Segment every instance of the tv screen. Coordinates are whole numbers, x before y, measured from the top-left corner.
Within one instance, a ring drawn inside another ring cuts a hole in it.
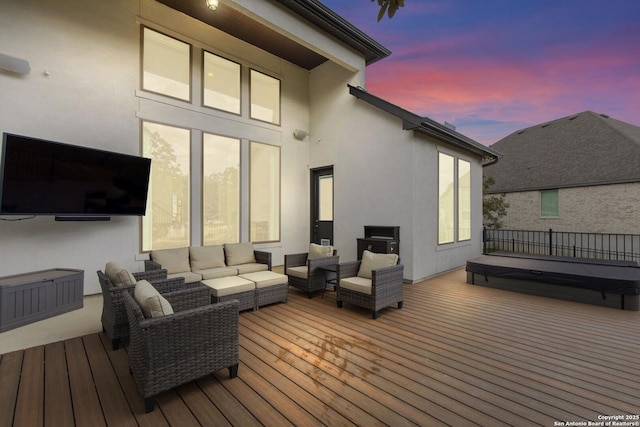
[[[5,133],[4,132],[0,157],[0,214],[9,215],[66,215],[71,216],[145,215],[151,160],[146,158]]]

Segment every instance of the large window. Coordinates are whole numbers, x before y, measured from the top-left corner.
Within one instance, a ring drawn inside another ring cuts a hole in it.
[[[191,58],[191,45],[143,27],[142,89],[187,101],[191,100],[190,91],[191,74],[190,70]]]
[[[251,108],[250,113],[251,118],[280,125],[280,81],[274,78],[254,70],[250,70],[250,104]]]
[[[470,162],[460,159],[457,160],[458,167],[458,240],[467,240],[471,239],[471,166]]]
[[[204,51],[203,64],[204,62],[203,83],[203,105],[237,114],[240,114],[240,96],[241,85],[240,64],[228,60],[208,52]]]
[[[438,216],[438,244],[444,244],[471,239],[471,163],[444,153],[439,153],[439,178],[438,183],[439,187]]]
[[[240,140],[211,134],[203,133],[203,185],[202,189],[203,213],[203,245],[210,245],[239,242],[240,228]]]
[[[143,252],[148,250],[189,246],[190,224],[190,132],[191,130],[143,121],[142,124],[143,156],[152,159],[151,174],[146,214],[142,220],[142,232]]]
[[[254,142],[250,142],[250,241],[257,242],[280,241],[280,147]]]
[[[559,215],[558,190],[547,190],[540,192],[541,208],[541,217],[546,218],[557,218]]]

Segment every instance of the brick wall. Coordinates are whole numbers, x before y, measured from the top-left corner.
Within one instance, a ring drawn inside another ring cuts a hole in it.
[[[541,218],[540,213],[540,192],[536,191],[513,193],[506,193],[505,198],[510,205],[507,215],[503,221],[503,229],[526,230],[547,230],[551,228],[556,231],[604,233],[640,234],[640,183],[621,184],[560,189],[558,193],[559,213],[558,218]]]

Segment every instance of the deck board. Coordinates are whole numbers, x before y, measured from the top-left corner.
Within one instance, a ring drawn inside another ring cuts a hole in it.
[[[311,299],[292,289],[287,304],[276,304],[240,314],[240,368],[238,378],[230,379],[226,369],[158,395],[154,412],[147,414],[129,369],[126,343],[114,352],[109,339],[101,333],[0,355],[0,426],[47,425],[55,418],[59,425],[152,426],[270,426],[483,425],[553,425],[557,421],[597,421],[600,415],[640,414],[640,313],[552,299],[466,284],[464,271],[458,270],[417,284],[405,285],[404,307],[384,309],[376,321],[365,310],[347,305],[337,308],[333,291]]]

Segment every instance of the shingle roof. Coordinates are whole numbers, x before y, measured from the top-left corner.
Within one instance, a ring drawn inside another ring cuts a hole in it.
[[[490,189],[491,193],[526,191],[630,182],[640,182],[640,127],[614,119],[606,115],[587,111],[538,125],[515,132],[492,145],[492,148],[502,153],[503,157],[495,164],[485,167],[484,174],[495,178],[495,183]]]

